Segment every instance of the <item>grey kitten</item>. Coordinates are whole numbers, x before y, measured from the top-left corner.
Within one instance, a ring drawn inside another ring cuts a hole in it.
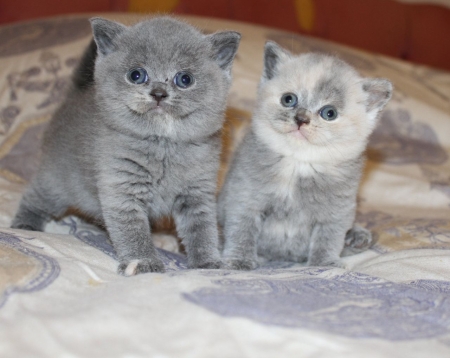
[[[42,230],[46,220],[63,215],[70,206],[104,223],[120,261],[118,273],[129,275],[152,271],[160,272],[165,269],[151,239],[150,220],[173,214],[178,233],[186,248],[190,268],[218,268],[220,264],[215,196],[220,149],[220,136],[231,78],[231,68],[240,40],[240,34],[232,31],[204,35],[191,26],[167,17],[146,20],[130,27],[100,18],[91,19],[95,44],[91,43],[75,74],[73,86],[64,103],[55,114],[46,131],[42,144],[43,154],[41,165],[24,196],[12,224],[14,228]]]
[[[355,216],[357,191],[364,163],[363,153],[369,136],[374,128],[379,113],[391,97],[392,84],[386,79],[365,79],[359,76],[353,68],[337,58],[319,54],[307,54],[295,56],[272,42],[268,42],[265,47],[263,76],[259,87],[257,103],[250,129],[237,150],[219,197],[219,223],[223,227],[224,241],[224,262],[232,269],[251,269],[257,267],[258,255],[264,259],[304,262],[312,266],[344,266],[339,256],[355,253],[368,247],[371,240],[370,232],[358,226],[353,227]]]

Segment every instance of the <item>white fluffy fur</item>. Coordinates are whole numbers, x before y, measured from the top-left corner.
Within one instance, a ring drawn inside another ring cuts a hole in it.
[[[329,72],[332,68],[334,59],[330,57],[319,63],[315,66],[306,70],[301,64],[301,56],[292,56],[281,61],[278,76],[269,82],[263,80],[260,85],[259,92],[259,106],[256,110],[252,124],[256,135],[274,151],[287,157],[292,157],[293,161],[300,166],[299,171],[304,171],[303,163],[329,165],[335,166],[336,164],[360,156],[366,145],[368,136],[372,131],[376,120],[377,110],[370,114],[366,112],[366,102],[369,94],[362,89],[363,79],[353,69],[348,68],[348,79],[349,99],[345,104],[345,110],[340,112],[336,120],[328,122],[320,118],[318,112],[324,105],[329,104],[325,101],[317,102],[312,108],[306,108],[313,119],[310,124],[301,128],[301,132],[305,138],[300,138],[294,134],[286,134],[290,131],[296,130],[295,124],[281,121],[274,121],[280,108],[280,98],[283,93],[290,92],[295,94],[302,100],[302,93],[312,94],[315,86],[325,73]],[[306,97],[307,102],[312,99]],[[310,172],[306,168],[306,173]]]

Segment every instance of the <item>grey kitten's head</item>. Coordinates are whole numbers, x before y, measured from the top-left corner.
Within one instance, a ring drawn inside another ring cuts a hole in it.
[[[141,22],[129,27],[107,20],[99,18],[90,19],[97,48],[97,56],[95,68],[95,85],[102,111],[111,114],[111,121],[119,121],[114,125],[121,125],[145,135],[155,135],[178,139],[190,139],[210,135],[221,128],[227,95],[231,80],[231,68],[240,40],[240,34],[232,31],[220,32],[209,35],[204,35],[192,26],[168,17],[162,17]]]
[[[379,113],[389,100],[392,93],[392,85],[388,80],[363,78],[350,66],[337,58],[325,55],[312,53],[295,56],[272,42],[268,42],[265,47],[264,62],[264,70],[258,93],[258,103],[253,124],[256,134],[277,152],[287,155],[293,155],[303,161],[321,163],[335,163],[357,157],[364,151],[368,137],[373,130]]]

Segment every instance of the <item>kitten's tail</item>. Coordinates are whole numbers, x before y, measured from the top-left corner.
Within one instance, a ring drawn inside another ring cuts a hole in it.
[[[79,90],[83,91],[91,87],[94,83],[94,78],[95,62],[97,55],[97,46],[93,38],[90,43],[86,49],[77,67],[75,68],[72,79],[75,88]]]

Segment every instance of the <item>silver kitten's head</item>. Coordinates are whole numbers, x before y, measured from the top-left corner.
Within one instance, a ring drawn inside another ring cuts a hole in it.
[[[168,17],[162,17],[141,22],[129,27],[107,20],[99,18],[90,19],[97,48],[97,55],[95,71],[95,84],[102,110],[114,114],[111,118],[121,118],[122,123],[117,123],[144,134],[153,134],[178,139],[189,139],[209,135],[221,129],[226,102],[226,98],[231,80],[231,68],[240,40],[240,34],[232,31],[204,35],[192,26]]]
[[[264,62],[264,70],[258,93],[258,102],[253,125],[256,133],[275,150],[285,155],[293,155],[306,162],[325,162],[333,163],[354,158],[364,151],[368,137],[373,130],[379,113],[389,100],[392,93],[392,84],[386,79],[364,79],[350,66],[337,58],[325,55],[312,53],[295,56],[272,42],[268,42],[265,47]]]

